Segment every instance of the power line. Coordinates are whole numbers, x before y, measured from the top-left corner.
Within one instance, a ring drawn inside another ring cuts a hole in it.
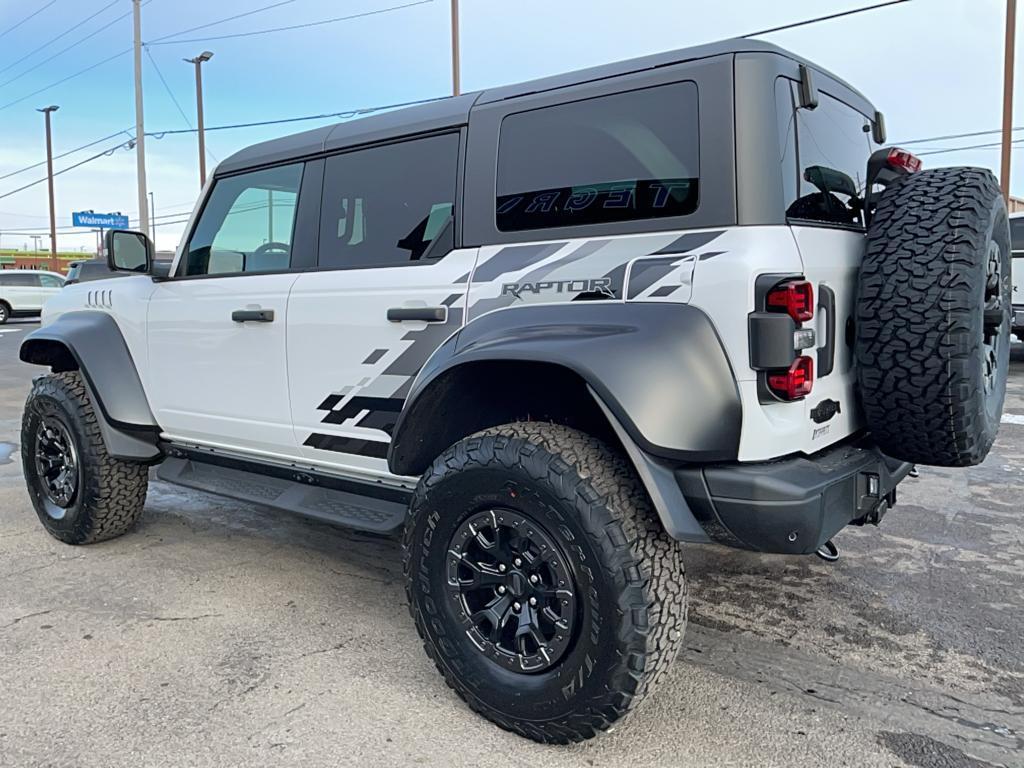
[[[54,160],[61,159],[65,157],[109,140],[123,134],[130,136],[129,129],[124,129],[108,136],[95,140],[83,145],[54,156]],[[1,180],[17,175],[41,166],[46,165],[46,161],[44,160],[39,162],[5,174],[0,176]]]
[[[21,72],[0,84],[0,87],[4,87],[18,80],[27,74],[50,62],[109,28],[131,14],[130,12],[119,16],[73,43],[65,47],[48,57]],[[16,64],[27,59],[29,54],[17,60],[7,67],[7,69]]]
[[[207,28],[252,15],[281,6],[295,2],[295,0],[284,0],[273,4],[215,21],[183,30],[163,36],[147,42],[147,44],[156,44],[164,40],[181,35]]]
[[[903,146],[924,143],[930,143],[936,141],[954,140],[964,138],[971,138],[988,135],[998,134],[1002,133],[1001,129],[993,129],[995,130],[979,131],[955,134],[896,142],[897,146]],[[1024,126],[1011,128],[1012,132],[1024,131]]]
[[[298,117],[214,126],[205,127],[205,132],[247,128],[333,118],[346,119],[377,112],[428,103],[440,100],[447,97],[435,97],[424,99],[366,108]],[[197,129],[191,128],[189,129],[176,129],[146,132],[146,136],[154,137],[158,139],[168,135],[195,133]]]
[[[124,148],[130,148],[134,146],[134,138],[130,140],[114,146],[72,165],[62,169],[53,173],[54,177],[70,171],[102,157],[111,155],[119,149]],[[0,199],[4,199],[38,184],[46,182],[48,177],[44,177],[28,184],[0,195]]]
[[[118,4],[119,0],[111,0],[111,2],[78,23],[73,25],[61,33],[40,45],[28,53],[13,61],[5,67],[0,70],[0,74],[7,71],[22,61],[27,59],[76,30],[79,29],[94,18],[110,8]]]
[[[1,38],[18,28],[54,4],[55,4],[56,0],[52,0],[25,18],[15,24],[0,34],[0,38]]]
[[[148,44],[144,44],[144,50],[172,102],[173,102],[186,125],[191,129],[194,127],[181,106],[163,75],[154,58],[149,48]],[[218,158],[206,147],[206,153],[216,162],[220,162]],[[287,0],[290,2],[294,0]]]
[[[133,49],[129,48],[121,51],[106,58],[72,74],[8,103],[0,105],[0,111],[20,103],[30,98],[65,82],[88,72],[96,68],[130,52]]]
[[[350,118],[377,112],[432,102],[446,97],[432,98],[316,115],[265,121],[207,127],[206,131],[226,130],[331,118]],[[135,139],[131,139],[55,173],[55,176],[61,174],[104,156],[112,154],[119,148],[132,144]],[[194,133],[196,128],[146,132],[146,136],[160,139],[167,135]],[[41,183],[47,180],[43,178],[1,195],[0,199],[7,197]],[[62,157],[93,145],[100,143],[104,139],[100,139],[57,156]],[[12,176],[38,166],[38,164],[9,173],[1,179]],[[126,129],[105,138],[112,138],[122,133],[130,135]]]
[[[233,34],[176,40],[152,41],[151,45],[166,45],[182,43],[192,43],[248,37],[284,31],[291,31],[360,18],[387,13],[433,2],[433,0],[415,0],[417,1],[366,12],[306,23]],[[895,0],[899,2],[905,2],[908,0]]]
[[[1002,142],[995,142],[993,143],[979,144],[961,147],[956,147],[940,148],[926,151],[916,152],[915,155],[919,157],[933,155],[952,153],[971,150],[998,148],[1002,146]],[[1024,146],[1024,139],[1019,139],[1011,142],[1011,147],[1017,147]]]
[[[873,5],[827,15],[745,34],[739,37],[744,38],[748,38],[804,26],[830,20],[862,13],[868,11],[909,2],[911,0],[889,0],[886,2],[878,3]]]

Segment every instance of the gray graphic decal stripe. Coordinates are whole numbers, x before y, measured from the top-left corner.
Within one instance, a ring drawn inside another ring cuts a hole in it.
[[[666,285],[658,288],[650,294],[650,298],[663,298],[669,296],[683,286],[681,285]]]
[[[446,322],[442,324],[431,324],[421,330],[409,332],[402,337],[402,341],[413,341],[412,345],[405,349],[389,366],[384,372],[385,376],[405,377],[403,383],[392,393],[390,397],[404,399],[407,395],[413,380],[429,357],[448,337],[462,326],[464,311],[460,308],[450,308]]]
[[[699,255],[699,260],[704,261],[715,257],[719,255],[722,255],[727,252],[708,252]]]
[[[362,364],[367,365],[371,365],[377,362],[387,353],[388,349],[374,349],[364,360]]]
[[[723,229],[718,231],[700,232],[693,232],[684,234],[671,243],[657,251],[651,255],[659,255],[677,253],[684,253],[704,246],[716,239],[724,233]]]
[[[522,245],[505,247],[496,253],[484,263],[478,266],[473,276],[474,283],[493,280],[503,274],[520,270],[538,262],[550,256],[566,245],[565,242],[534,245]]]
[[[634,262],[630,275],[628,290],[628,298],[632,299],[636,297],[673,271],[678,265],[692,258],[688,256],[673,255],[673,256],[651,259],[644,259]]]

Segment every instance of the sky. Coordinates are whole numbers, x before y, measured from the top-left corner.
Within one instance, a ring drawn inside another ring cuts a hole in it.
[[[450,0],[148,0],[141,9],[146,131],[180,130],[195,126],[194,69],[182,60],[209,49],[215,55],[203,68],[206,126],[210,127],[344,111],[448,95],[451,89]],[[763,37],[828,69],[861,90],[885,114],[890,143],[1000,128],[1005,0],[911,0],[907,3]],[[462,90],[471,91],[739,35],[790,22],[873,4],[878,0],[557,0],[460,0]],[[52,105],[55,155],[135,126],[130,0],[0,0],[0,178],[45,159],[44,118],[36,109]],[[61,234],[71,226],[71,211],[121,212],[137,217],[135,151],[119,150],[55,178],[59,249],[93,251],[95,234]],[[155,196],[158,250],[173,250],[200,189],[196,135],[188,133],[146,138],[148,186]],[[44,234],[49,224],[45,182],[7,197],[7,192],[46,176],[43,166],[0,179],[0,248],[32,248],[31,230]],[[338,121],[334,119],[207,132],[208,168],[248,144]],[[976,165],[998,170],[999,148],[981,148],[924,156],[925,166]],[[1018,19],[1015,126],[1024,124],[1024,17]],[[200,39],[377,12],[333,23],[260,35],[211,40]],[[123,134],[54,162],[57,171],[129,139]],[[994,134],[971,139],[912,144],[918,153],[999,141]],[[1014,153],[1011,193],[1024,197],[1024,140]],[[266,10],[184,34],[175,33],[262,8]]]

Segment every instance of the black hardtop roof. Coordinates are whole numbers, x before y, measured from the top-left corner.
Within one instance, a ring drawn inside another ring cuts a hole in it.
[[[812,67],[864,98],[860,93],[839,78],[779,46],[758,40],[735,38],[717,42],[630,59],[510,85],[440,99],[322,127],[252,145],[237,152],[220,163],[216,170],[217,175],[246,169],[408,135],[468,124],[470,109],[477,104],[485,104],[656,68],[725,54],[760,53],[780,55]]]

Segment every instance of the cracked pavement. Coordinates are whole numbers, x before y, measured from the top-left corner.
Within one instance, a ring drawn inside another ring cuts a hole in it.
[[[899,503],[878,528],[848,529],[839,535],[840,562],[758,555],[710,547],[687,548],[692,615],[684,652],[665,681],[631,719],[600,739],[570,748],[540,746],[503,732],[470,712],[445,685],[425,656],[407,613],[397,543],[154,482],[144,519],[134,532],[117,540],[76,549],[46,536],[26,498],[17,451],[20,415],[33,370],[15,360],[19,332],[0,335],[0,766],[394,766],[398,765],[475,766],[499,756],[504,766],[817,766],[908,766],[912,768],[1024,766],[1024,425],[1005,424],[986,464],[969,470],[922,469],[920,478],[901,485]],[[1024,416],[1024,349],[1016,346],[1006,411]]]

